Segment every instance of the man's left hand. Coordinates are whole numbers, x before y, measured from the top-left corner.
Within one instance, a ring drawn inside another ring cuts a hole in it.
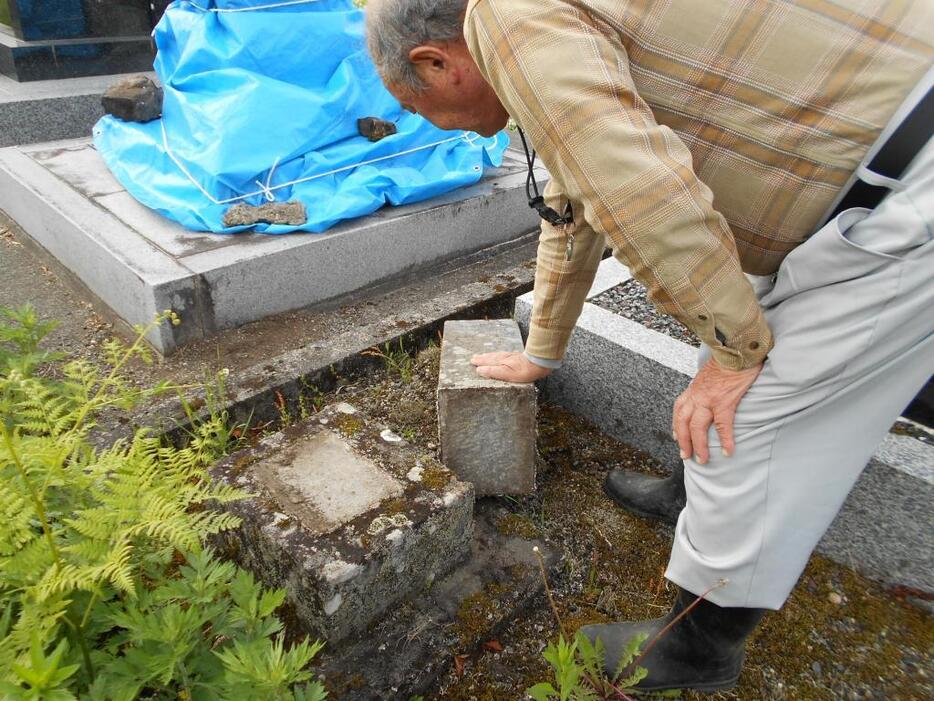
[[[738,404],[759,375],[764,364],[742,370],[731,370],[723,368],[712,357],[700,370],[687,388],[674,403],[673,434],[679,445],[681,458],[686,459],[693,455],[696,463],[704,465],[709,457],[708,442],[708,431],[711,424],[715,426],[720,439],[723,455],[732,456],[735,446],[733,424]]]

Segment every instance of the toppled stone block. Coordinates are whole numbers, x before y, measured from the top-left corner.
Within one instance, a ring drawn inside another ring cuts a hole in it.
[[[297,201],[291,201],[283,203],[267,203],[259,206],[255,206],[242,203],[230,207],[223,217],[224,227],[251,226],[261,223],[291,225],[296,226],[304,224],[307,220],[307,215],[304,203]]]
[[[162,115],[163,93],[162,88],[158,86],[147,76],[135,76],[118,82],[107,89],[101,97],[101,104],[106,113],[124,121],[147,122],[158,118]]]
[[[358,132],[372,142],[376,142],[386,137],[397,133],[397,128],[395,123],[373,117],[366,117],[357,120]]]
[[[478,495],[527,494],[535,489],[536,391],[533,383],[514,384],[480,377],[469,361],[473,354],[496,351],[522,351],[523,345],[517,324],[509,319],[477,321],[449,321],[445,323],[437,394],[439,430],[442,461],[462,479],[473,483]]]
[[[473,529],[474,491],[431,456],[421,455],[405,442],[389,442],[380,436],[385,427],[372,424],[351,405],[343,403],[329,407],[306,421],[266,438],[256,446],[230,456],[212,469],[213,478],[253,493],[254,497],[224,506],[243,520],[240,528],[218,536],[219,548],[254,572],[268,585],[286,589],[296,617],[310,633],[334,643],[351,634],[363,631],[391,605],[421,590],[455,566],[466,553]]]

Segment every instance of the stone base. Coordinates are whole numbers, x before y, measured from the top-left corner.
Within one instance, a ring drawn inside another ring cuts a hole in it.
[[[480,183],[419,204],[384,208],[368,216],[338,225],[323,234],[264,235],[260,234],[218,235],[188,231],[136,202],[113,177],[88,140],[0,149],[0,207],[36,242],[79,279],[95,299],[129,325],[149,323],[157,311],[172,308],[183,318],[180,326],[163,325],[147,338],[158,351],[167,355],[186,343],[262,318],[324,302],[497,245],[516,240],[536,225],[535,214],[524,204],[524,164],[510,151],[502,168],[489,170]]]
[[[20,83],[0,74],[0,147],[86,137],[91,134],[93,125],[103,116],[101,94],[113,83],[130,75],[111,75]],[[154,73],[146,72],[147,76],[154,77]]]
[[[465,556],[472,533],[474,496],[472,486],[459,481],[433,457],[417,455],[401,438],[369,422],[349,404],[338,404],[287,430],[264,439],[258,446],[236,453],[212,469],[213,478],[256,495],[226,507],[242,519],[242,527],[218,538],[222,551],[256,573],[269,586],[286,588],[296,619],[311,634],[333,643],[364,630],[393,604],[430,586],[434,579],[448,572]]]
[[[527,609],[546,606],[538,558],[533,549],[538,548],[549,576],[556,576],[563,563],[559,550],[540,539],[531,540],[502,533],[498,524],[508,513],[497,501],[480,499],[476,503],[474,536],[470,543],[470,557],[448,575],[410,600],[395,606],[363,636],[348,639],[339,646],[327,645],[315,664],[316,672],[325,678],[334,698],[343,701],[406,700],[419,695],[441,699],[435,687],[437,681],[454,662],[455,655],[468,654],[499,636],[508,636],[514,624]]]
[[[563,367],[542,383],[543,396],[591,420],[607,434],[645,451],[667,466],[681,460],[670,432],[672,405],[696,372],[696,348],[587,302],[570,341]],[[881,581],[934,593],[934,539],[930,526],[934,519],[934,447],[912,437],[889,435],[870,462],[816,551]],[[602,262],[588,300],[631,278],[628,270],[612,257]],[[517,298],[515,316],[525,334],[528,330],[533,292]]]

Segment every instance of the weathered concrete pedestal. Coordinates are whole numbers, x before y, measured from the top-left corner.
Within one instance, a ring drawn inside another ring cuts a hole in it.
[[[510,150],[501,168],[488,170],[479,183],[415,205],[384,208],[368,216],[339,225],[322,234],[303,233],[277,236],[257,234],[217,235],[188,231],[137,202],[112,176],[88,139],[0,149],[0,206],[28,236],[72,274],[99,305],[129,324],[147,324],[159,310],[173,309],[183,318],[180,326],[163,325],[147,337],[156,349],[167,355],[183,345],[265,317],[333,300],[467,255],[516,240],[535,227],[537,219],[524,200],[525,166]]]
[[[569,344],[562,368],[541,383],[544,396],[589,419],[610,435],[645,451],[667,466],[680,459],[670,432],[672,405],[696,372],[696,348],[587,301]],[[864,471],[816,551],[883,582],[934,593],[934,532],[929,525],[934,521],[934,447],[915,438],[889,434]],[[588,300],[630,279],[630,272],[612,257],[602,262]],[[515,317],[527,334],[534,293],[516,299]]]
[[[226,507],[244,521],[238,530],[225,533],[219,539],[224,552],[255,572],[268,586],[285,588],[298,620],[310,633],[334,643],[369,626],[393,604],[428,587],[435,578],[447,573],[466,555],[472,534],[474,495],[471,485],[461,482],[431,456],[420,455],[390,431],[371,424],[347,403],[327,408],[309,420],[264,439],[258,446],[236,453],[212,469],[212,477],[256,495]]]
[[[470,321],[447,321],[444,326],[438,387],[438,418],[442,461],[462,479],[472,483],[480,495],[527,494],[535,490],[536,389],[532,383],[516,384],[480,377],[469,360],[474,354],[498,351],[521,351],[523,347],[518,327],[512,319]]]

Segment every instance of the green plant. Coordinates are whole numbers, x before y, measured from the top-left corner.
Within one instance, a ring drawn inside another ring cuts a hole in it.
[[[415,358],[405,351],[401,337],[398,342],[398,349],[393,349],[391,342],[386,342],[382,347],[376,346],[363,351],[363,355],[381,358],[384,362],[387,372],[391,375],[396,375],[405,384],[410,384],[414,376],[415,364]]]
[[[552,669],[555,683],[541,682],[527,689],[526,693],[536,701],[609,701],[613,700],[632,701],[632,695],[641,693],[634,688],[649,672],[638,664],[659,636],[643,649],[648,636],[641,634],[633,637],[628,643],[612,676],[608,676],[605,671],[605,648],[599,639],[594,644],[578,630],[569,643],[550,589],[542,555],[537,546],[532,549],[537,556],[547,598],[560,631],[557,642],[548,644],[542,654]],[[655,698],[675,698],[681,695],[679,690],[652,693]]]
[[[282,591],[264,591],[249,574],[217,559],[204,545],[208,537],[238,524],[236,517],[213,507],[245,496],[238,491],[210,483],[206,468],[230,442],[224,414],[214,414],[195,423],[184,448],[171,446],[143,430],[103,448],[95,445],[93,432],[102,413],[130,408],[154,396],[182,389],[168,381],[146,389],[132,388],[122,371],[131,360],[151,361],[143,337],[158,323],[178,323],[178,316],[167,310],[149,326],[137,328],[138,337],[130,346],[114,340],[103,346],[103,368],[85,360],[68,361],[41,348],[40,341],[54,326],[41,321],[30,307],[0,311],[0,695],[3,699],[76,699],[127,701],[142,696],[148,699],[323,699],[324,689],[304,669],[321,647],[305,641],[286,650],[274,609],[282,602]]]

